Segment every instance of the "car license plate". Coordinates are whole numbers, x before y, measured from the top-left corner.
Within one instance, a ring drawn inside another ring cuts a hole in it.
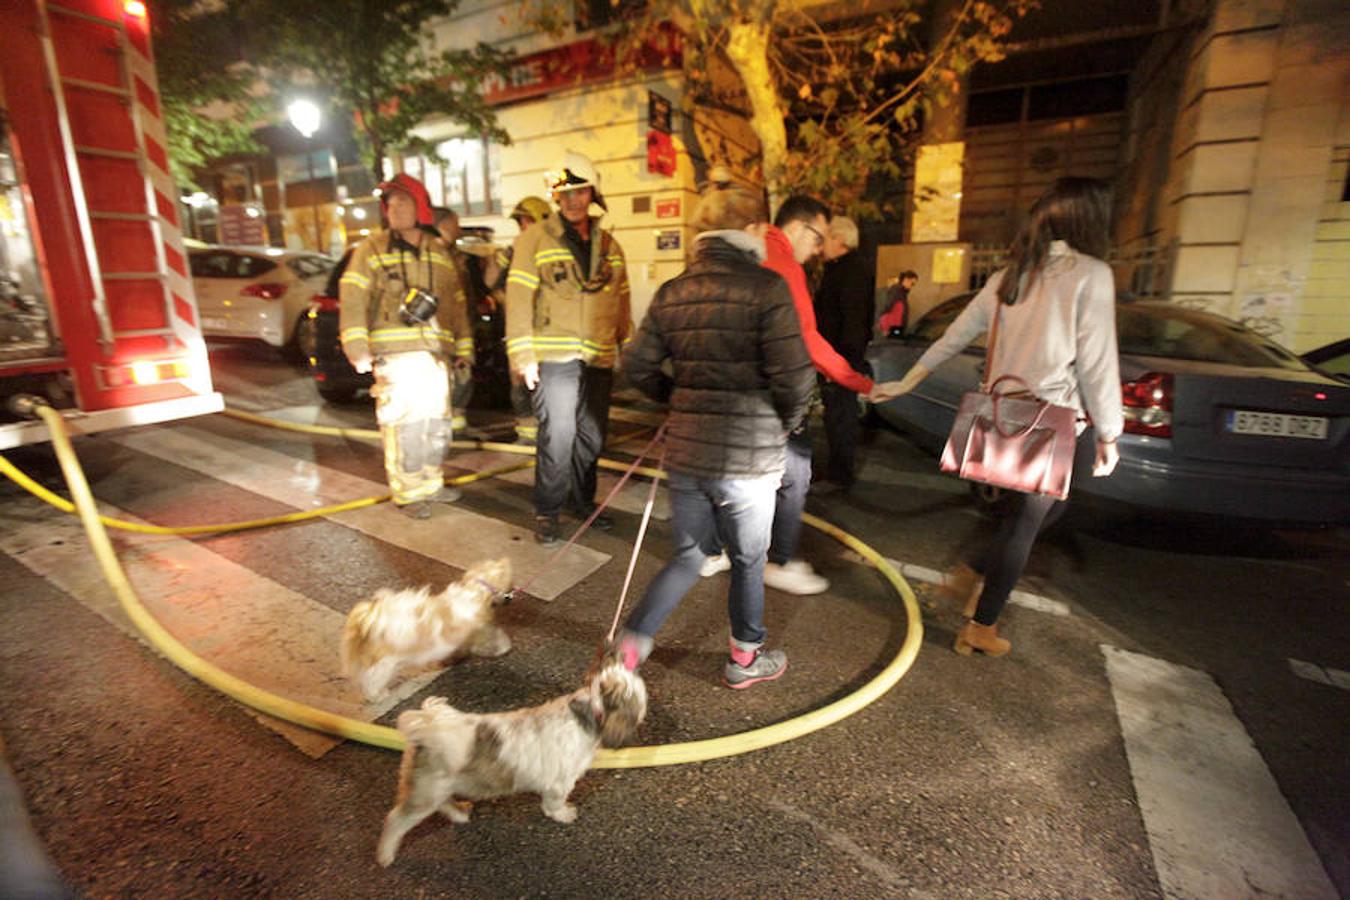
[[[1296,415],[1245,410],[1229,410],[1227,418],[1227,430],[1236,434],[1300,438],[1323,440],[1327,439],[1329,419],[1325,417]]]

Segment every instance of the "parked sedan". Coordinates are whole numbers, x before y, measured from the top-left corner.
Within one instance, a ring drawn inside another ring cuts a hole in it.
[[[1289,351],[1233,321],[1164,302],[1123,302],[1116,308],[1126,429],[1119,442],[1120,465],[1110,478],[1091,478],[1092,436],[1078,444],[1074,493],[1111,499],[1145,510],[1227,516],[1293,523],[1330,524],[1350,522],[1350,387],[1313,369]],[[936,451],[945,443],[962,395],[978,387],[984,365],[984,345],[980,340],[935,370],[913,393],[877,406],[877,414]],[[946,329],[974,295],[967,293],[933,308],[904,337],[877,339],[867,351],[877,381],[898,379]]]
[[[335,262],[329,257],[306,251],[286,251],[278,248],[210,246],[189,250],[189,262],[203,330],[207,336],[260,339],[277,348],[292,345],[296,337],[296,327],[312,296],[322,288]]]

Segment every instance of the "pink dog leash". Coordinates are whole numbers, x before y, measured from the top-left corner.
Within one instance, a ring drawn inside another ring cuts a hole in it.
[[[612,624],[606,639],[606,644],[612,644],[615,636],[624,604],[631,582],[639,552],[650,520],[659,478],[653,477],[650,484],[648,495],[639,528]],[[664,460],[668,445],[663,443],[660,456],[657,463],[657,473],[664,471]],[[660,437],[665,428],[664,422],[656,437]]]
[[[668,422],[663,422],[649,442],[625,471],[619,480],[587,518],[563,545],[547,557],[544,564],[531,577],[511,591],[511,595],[528,592],[528,588],[546,571],[550,568],[550,564],[568,550],[591,525],[597,516],[606,508],[657,443],[663,439]],[[657,479],[653,479],[652,494],[654,495],[655,486]],[[644,512],[643,531],[648,517]],[[660,459],[664,461],[664,448]],[[640,532],[637,544],[640,545],[641,536]],[[649,498],[648,512],[652,502]],[[630,562],[629,575],[633,569]]]

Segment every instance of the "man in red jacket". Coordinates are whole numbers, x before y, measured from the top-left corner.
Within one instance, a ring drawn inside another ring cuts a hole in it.
[[[860,394],[871,393],[873,381],[853,369],[818,332],[812,300],[802,265],[822,251],[830,214],[823,202],[807,196],[791,196],[781,205],[772,225],[763,227],[767,256],[763,265],[781,275],[789,286],[800,322],[802,337],[814,367],[832,381]],[[811,442],[805,421],[788,438],[787,465],[777,497],[770,550],[764,572],[765,585],[799,596],[820,593],[829,588],[829,581],[815,572],[808,562],[795,558],[799,545],[802,514],[811,478]],[[730,568],[726,556],[710,553],[701,573],[707,576]]]

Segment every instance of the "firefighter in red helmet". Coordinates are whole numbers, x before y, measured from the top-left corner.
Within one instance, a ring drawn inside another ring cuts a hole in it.
[[[386,473],[395,505],[414,518],[430,517],[430,502],[454,502],[460,492],[444,485],[442,464],[450,438],[448,360],[459,371],[472,367],[474,351],[463,286],[445,243],[432,231],[433,213],[425,186],[413,177],[400,173],[377,189],[387,226],[360,242],[341,280],[340,335],[344,352],[358,372],[374,372],[377,421],[382,435]]]

